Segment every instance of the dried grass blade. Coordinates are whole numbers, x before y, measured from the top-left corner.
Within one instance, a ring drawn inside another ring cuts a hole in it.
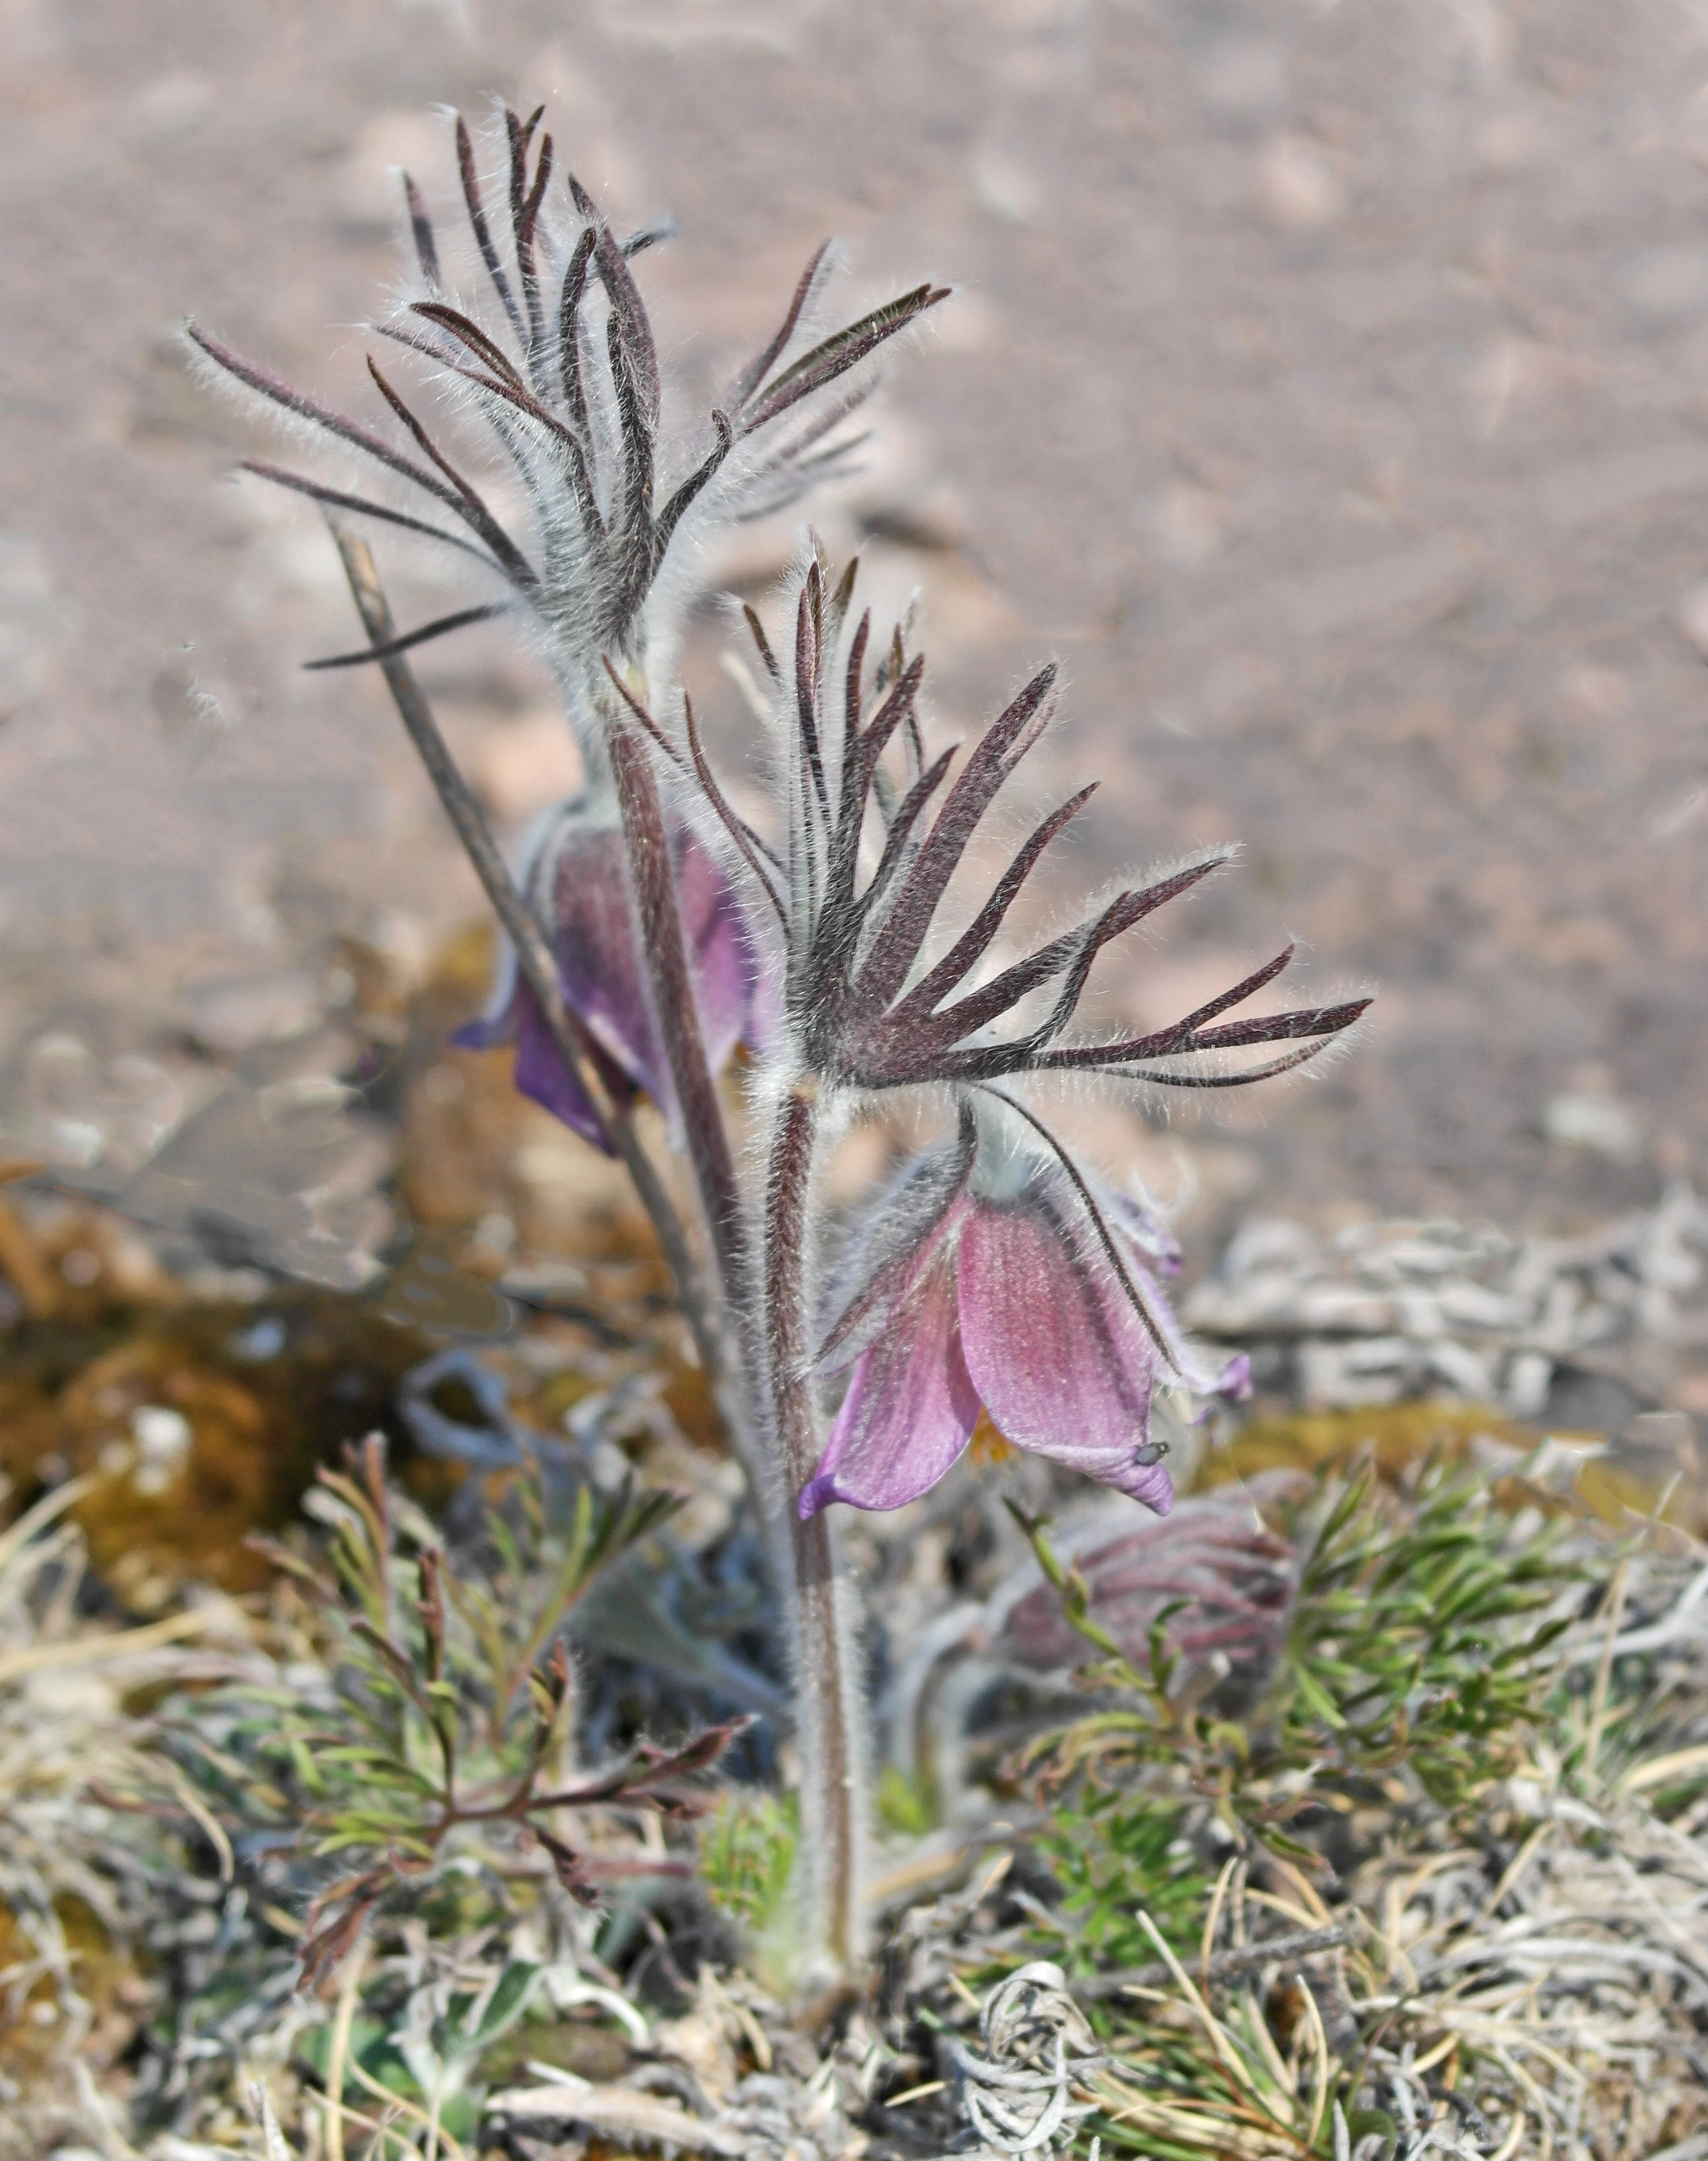
[[[1236,1872],[1242,1867],[1242,1856],[1237,1851],[1231,1855],[1220,1872],[1209,1904],[1200,1945],[1200,1987],[1207,1992],[1210,1983],[1210,1968],[1222,1908]]]
[[[1315,2059],[1311,2111],[1304,2143],[1308,2151],[1315,2152],[1327,2108],[1331,2057],[1326,2034],[1314,1992],[1301,1976],[1299,1982]]]
[[[1585,1738],[1583,1767],[1585,1778],[1594,1780],[1606,1720],[1617,1636],[1622,1619],[1630,1570],[1629,1556],[1620,1560],[1605,1602],[1605,1634],[1593,1689],[1590,1716]]]
[[[40,1499],[0,1536],[0,1570],[4,1570],[29,1541],[96,1487],[98,1480],[92,1475],[65,1481]]]
[[[1192,2011],[1207,2033],[1218,2059],[1266,2116],[1273,2113],[1265,2106],[1265,2099],[1242,2056],[1213,2013],[1147,1912],[1140,1908],[1136,1915]]]
[[[1622,1796],[1640,1793],[1677,1778],[1708,1768],[1708,1745],[1699,1745],[1651,1758],[1633,1767],[1622,1776],[1614,1790]]]
[[[203,1632],[219,1617],[214,1607],[195,1607],[128,1630],[86,1635],[65,1643],[35,1644],[0,1658],[0,1685],[37,1671],[70,1667],[95,1659],[126,1659]]]

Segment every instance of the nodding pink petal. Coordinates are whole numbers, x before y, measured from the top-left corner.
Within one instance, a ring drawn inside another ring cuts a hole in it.
[[[1122,1490],[1162,1514],[1172,1505],[1172,1482],[1148,1446],[1151,1388],[1160,1363],[1155,1346],[1091,1230],[1049,1208],[1034,1192],[1018,1202],[978,1201],[969,1211],[958,1243],[959,1308],[964,1355],[971,1379],[996,1424],[1008,1440]]]
[[[604,1152],[612,1152],[602,1135],[597,1114],[573,1070],[564,1058],[530,990],[521,985],[514,1002],[516,1012],[514,1086],[518,1090]]]
[[[892,1310],[931,1264],[940,1241],[950,1237],[964,1204],[964,1192],[974,1158],[971,1145],[928,1149],[915,1157],[877,1198],[853,1232],[825,1288],[823,1343],[816,1369],[831,1373],[852,1364],[888,1323]]]
[[[672,1117],[675,1101],[652,1018],[632,905],[622,836],[615,827],[581,822],[570,814],[543,849],[536,889],[547,913],[565,997],[615,1063]],[[710,1064],[718,1070],[752,1029],[762,971],[749,924],[722,866],[683,823],[673,822],[671,836],[686,941],[695,971],[697,997]]]
[[[650,1014],[638,955],[622,835],[616,828],[589,819],[573,804],[555,815],[528,872],[528,887],[549,928],[565,1000],[619,1070],[672,1116],[674,1099]],[[715,1070],[722,1066],[741,1039],[752,1039],[763,972],[747,919],[720,864],[685,826],[672,829],[685,928],[694,962],[708,1053]],[[550,1036],[535,1001],[518,978],[515,958],[507,944],[487,1012],[453,1036],[459,1047],[475,1049],[517,1044],[516,1086],[589,1139],[601,1145],[594,1109]]]
[[[976,1422],[981,1404],[964,1362],[956,1320],[956,1272],[951,1252],[942,1252],[894,1309],[884,1335],[861,1355],[815,1476],[800,1492],[797,1508],[804,1519],[835,1500],[876,1512],[898,1508],[918,1497],[945,1475],[964,1450]]]
[[[1219,1396],[1241,1401],[1251,1394],[1250,1362],[1245,1353],[1237,1354],[1221,1363],[1201,1346],[1188,1339],[1155,1283],[1141,1267],[1128,1265],[1168,1350],[1167,1375],[1198,1397]]]
[[[1169,1515],[1174,1505],[1174,1497],[1171,1477],[1161,1461],[1148,1465],[1135,1464],[1117,1474],[1106,1477],[1104,1481],[1151,1509],[1160,1517]]]
[[[1248,1685],[1262,1679],[1281,1646],[1295,1599],[1298,1558],[1291,1546],[1262,1527],[1247,1486],[1187,1500],[1168,1524],[1156,1523],[1078,1545],[1070,1555],[1089,1591],[1092,1613],[1135,1664],[1148,1664],[1150,1632],[1169,1606],[1176,1609],[1164,1625],[1169,1648],[1195,1663],[1218,1656]],[[1002,1627],[1002,1648],[1037,1671],[1079,1662],[1086,1648],[1064,1617],[1060,1595],[1042,1583],[1016,1602]]]

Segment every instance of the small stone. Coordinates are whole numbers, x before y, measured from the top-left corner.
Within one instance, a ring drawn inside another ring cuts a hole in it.
[[[148,1404],[139,1407],[132,1415],[132,1430],[143,1463],[170,1471],[180,1464],[190,1452],[194,1433],[188,1419],[179,1410],[165,1406]]]
[[[320,1018],[320,1000],[314,982],[300,970],[275,967],[249,974],[210,979],[190,990],[190,1034],[200,1046],[220,1055],[234,1055],[260,1044],[312,1028]]]
[[[1633,1164],[1641,1159],[1645,1146],[1643,1133],[1629,1111],[1614,1097],[1587,1093],[1563,1093],[1550,1099],[1544,1112],[1544,1130],[1548,1139],[1562,1146],[1583,1149],[1620,1164]]]
[[[1539,1416],[1545,1403],[1553,1371],[1553,1361],[1542,1352],[1528,1351],[1518,1353],[1508,1362],[1500,1395],[1508,1410],[1517,1418],[1528,1419]]]
[[[1288,135],[1277,138],[1260,161],[1257,178],[1258,200],[1262,209],[1276,224],[1301,231],[1313,231],[1335,221],[1345,209],[1345,190],[1330,159],[1316,146],[1300,137]]]
[[[1495,1393],[1490,1360],[1449,1338],[1431,1346],[1428,1360],[1432,1369],[1458,1394],[1471,1401],[1487,1401]]]
[[[1374,1336],[1384,1334],[1394,1329],[1397,1316],[1394,1303],[1351,1287],[1325,1285],[1305,1290],[1296,1300],[1297,1322],[1307,1330]]]

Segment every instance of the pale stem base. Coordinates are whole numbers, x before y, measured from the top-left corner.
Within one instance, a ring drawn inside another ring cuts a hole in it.
[[[816,1132],[815,1092],[809,1079],[784,1093],[778,1107],[769,1157],[765,1206],[764,1276],[767,1346],[794,1541],[796,1612],[794,1676],[801,1763],[801,1819],[797,1878],[804,1984],[846,1981],[857,1972],[863,1954],[862,1869],[865,1805],[861,1697],[852,1601],[837,1561],[834,1534],[823,1511],[801,1522],[793,1503],[815,1469],[820,1445],[808,1370],[811,1351],[807,1257],[812,1167]]]

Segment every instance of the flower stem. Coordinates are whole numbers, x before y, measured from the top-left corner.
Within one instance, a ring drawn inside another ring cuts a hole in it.
[[[749,1254],[730,1142],[699,1022],[692,971],[684,936],[664,808],[648,748],[637,732],[620,715],[608,717],[608,738],[628,862],[634,884],[643,956],[653,983],[657,1023],[684,1124],[686,1151],[699,1187],[708,1230],[731,1308],[739,1312],[747,1304]]]
[[[697,1183],[728,1325],[737,1341],[726,1350],[740,1360],[742,1414],[736,1440],[783,1606],[789,1609],[794,1565],[788,1523],[788,1496],[778,1484],[774,1419],[762,1383],[767,1359],[758,1328],[751,1242],[724,1112],[705,1049],[670,851],[664,810],[648,747],[638,730],[621,714],[606,710],[606,732],[638,911],[641,950],[650,979],[656,1021],[681,1115],[686,1152]]]
[[[782,1096],[771,1146],[765,1198],[764,1308],[770,1383],[789,1498],[795,1581],[794,1680],[801,1764],[801,1834],[798,1848],[802,1943],[809,1969],[829,1965],[839,1981],[853,1976],[863,1952],[861,1853],[864,1828],[863,1762],[854,1614],[840,1572],[826,1511],[801,1522],[792,1504],[815,1470],[820,1445],[810,1377],[809,1251],[811,1177],[816,1135],[816,1088],[809,1075]]]

